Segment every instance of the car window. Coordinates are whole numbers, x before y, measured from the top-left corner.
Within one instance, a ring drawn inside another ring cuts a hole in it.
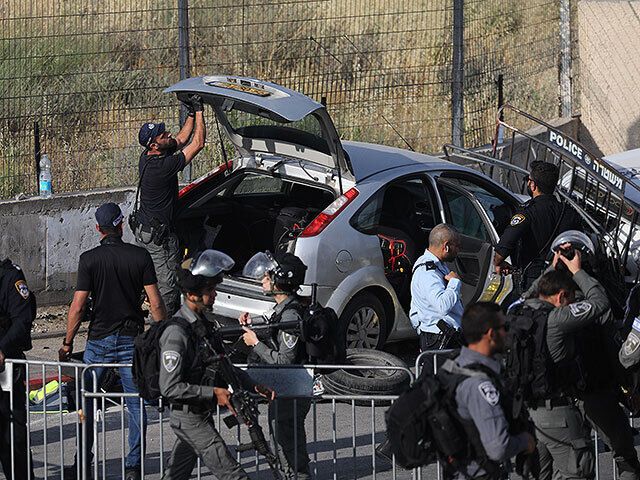
[[[391,183],[374,194],[352,219],[351,223],[353,227],[366,233],[376,233],[380,226],[404,231],[411,236],[419,235],[418,231],[426,231],[432,228],[436,223],[435,211],[433,207],[432,198],[421,178],[412,178]]]
[[[484,186],[467,178],[455,178],[447,177],[446,181],[458,185],[475,197],[481,205],[494,226],[499,236],[501,235],[508,224],[514,212],[512,206],[501,199],[495,194],[491,192]]]
[[[461,192],[446,185],[441,184],[440,188],[442,193],[445,215],[448,223],[454,226],[461,234],[485,241],[491,241],[491,238],[479,213],[469,198]]]
[[[283,182],[281,178],[273,177],[265,175],[253,174],[248,174],[238,183],[234,191],[234,195],[262,194],[265,193],[281,193],[283,186]]]

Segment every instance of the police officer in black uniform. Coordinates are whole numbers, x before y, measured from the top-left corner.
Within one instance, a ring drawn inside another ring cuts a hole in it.
[[[162,396],[170,403],[170,423],[177,439],[171,454],[170,463],[163,476],[164,480],[189,479],[198,458],[221,480],[241,480],[250,478],[229,452],[223,439],[215,426],[212,412],[216,403],[233,411],[229,382],[208,361],[212,355],[225,353],[221,338],[204,314],[211,310],[216,297],[216,287],[222,280],[224,273],[233,267],[234,262],[227,254],[214,250],[206,250],[184,265],[177,273],[178,282],[184,295],[184,303],[162,333],[159,341],[161,366],[159,374],[159,385]],[[254,391],[271,400],[276,396],[271,389],[257,384],[243,371],[233,367],[244,389]],[[215,348],[215,353],[209,351]]]
[[[523,209],[512,217],[509,224],[504,231],[495,250],[494,262],[496,273],[510,273],[511,267],[504,259],[512,255],[513,266],[522,271],[522,281],[519,287],[524,291],[537,279],[544,270],[545,264],[544,259],[551,242],[558,234],[568,230],[582,230],[582,222],[576,211],[565,202],[559,201],[553,194],[559,179],[559,168],[551,163],[539,161],[533,161],[530,167],[530,172],[526,179],[528,192],[532,198]]]
[[[274,297],[276,304],[272,313],[267,320],[270,323],[301,321],[305,306],[296,292],[304,281],[307,267],[298,257],[290,253],[277,252],[274,256],[269,251],[256,253],[247,263],[243,271],[244,276],[261,281],[264,294]],[[305,425],[305,418],[310,410],[311,402],[307,399],[279,399],[270,404],[269,412],[271,429],[286,479],[296,477],[300,480],[305,480],[310,478]],[[249,364],[275,364],[288,365],[303,364],[306,359],[306,350],[304,344],[297,334],[281,330],[274,330],[265,338],[259,338],[250,327],[252,321],[249,313],[244,312],[239,319],[241,325],[246,325],[243,340],[251,349],[248,359]]]
[[[7,374],[6,359],[25,359],[24,352],[31,349],[31,328],[36,312],[36,301],[34,296],[29,290],[21,268],[6,259],[0,263],[0,370]],[[13,379],[13,406],[10,400],[10,391],[0,391],[0,460],[5,476],[9,479],[28,479],[28,472],[26,414],[25,370],[23,366],[14,366],[12,371]],[[11,433],[11,424],[13,424],[13,437]],[[31,466],[31,478],[33,478],[33,471]]]
[[[165,123],[144,123],[139,132],[139,142],[145,149],[140,157],[139,166],[139,208],[136,202],[129,224],[135,233],[137,243],[148,250],[153,260],[161,294],[169,315],[173,314],[180,306],[179,291],[176,281],[176,270],[179,265],[180,260],[178,239],[174,230],[174,212],[178,197],[178,181],[177,174],[183,170],[204,147],[206,135],[202,98],[198,95],[191,95],[189,107],[190,112],[182,128],[174,138],[165,128]],[[191,142],[187,143],[191,136]]]

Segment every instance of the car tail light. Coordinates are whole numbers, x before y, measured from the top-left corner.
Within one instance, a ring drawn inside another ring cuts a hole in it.
[[[343,209],[347,207],[359,194],[358,190],[354,187],[349,190],[339,197],[321,212],[300,234],[300,237],[312,237],[317,235],[323,231],[339,214]]]
[[[178,194],[179,198],[183,196],[200,184],[205,183],[217,175],[226,171],[231,168],[231,161],[221,164],[213,170],[203,175],[181,189]]]

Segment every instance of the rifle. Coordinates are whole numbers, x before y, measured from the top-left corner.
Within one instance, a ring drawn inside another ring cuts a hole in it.
[[[225,354],[220,354],[214,349],[206,335],[200,335],[211,354],[210,360],[219,365],[219,372],[227,383],[232,387],[233,391],[230,401],[238,416],[231,415],[223,419],[228,428],[233,428],[242,423],[247,426],[251,440],[251,445],[255,451],[266,458],[274,479],[279,480],[283,478],[281,472],[279,459],[272,451],[269,444],[259,423],[259,412],[256,399],[252,394],[244,388],[235,367]],[[250,448],[245,445],[240,445],[239,450],[244,451]]]

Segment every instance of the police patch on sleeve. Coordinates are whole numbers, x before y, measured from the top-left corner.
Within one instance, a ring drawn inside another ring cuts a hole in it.
[[[500,395],[498,391],[493,384],[489,381],[484,381],[477,386],[482,396],[491,406],[495,406],[499,403]]]
[[[180,354],[174,351],[165,351],[163,353],[162,360],[163,366],[166,371],[170,373],[174,371],[177,367],[179,363],[181,356]]]
[[[628,336],[626,340],[623,345],[623,355],[627,356],[631,356],[637,351],[640,346],[640,338],[632,331]]]
[[[298,337],[294,335],[284,332],[283,333],[283,340],[285,344],[289,349],[293,349],[298,341]]]
[[[527,218],[522,214],[518,213],[513,216],[510,221],[510,226],[516,226],[522,223]]]
[[[578,317],[582,316],[586,314],[591,310],[592,306],[590,303],[584,301],[575,303],[569,305],[570,310],[574,317]]]
[[[30,293],[26,283],[24,280],[19,280],[15,282],[15,287],[17,291],[25,300],[29,298]]]

